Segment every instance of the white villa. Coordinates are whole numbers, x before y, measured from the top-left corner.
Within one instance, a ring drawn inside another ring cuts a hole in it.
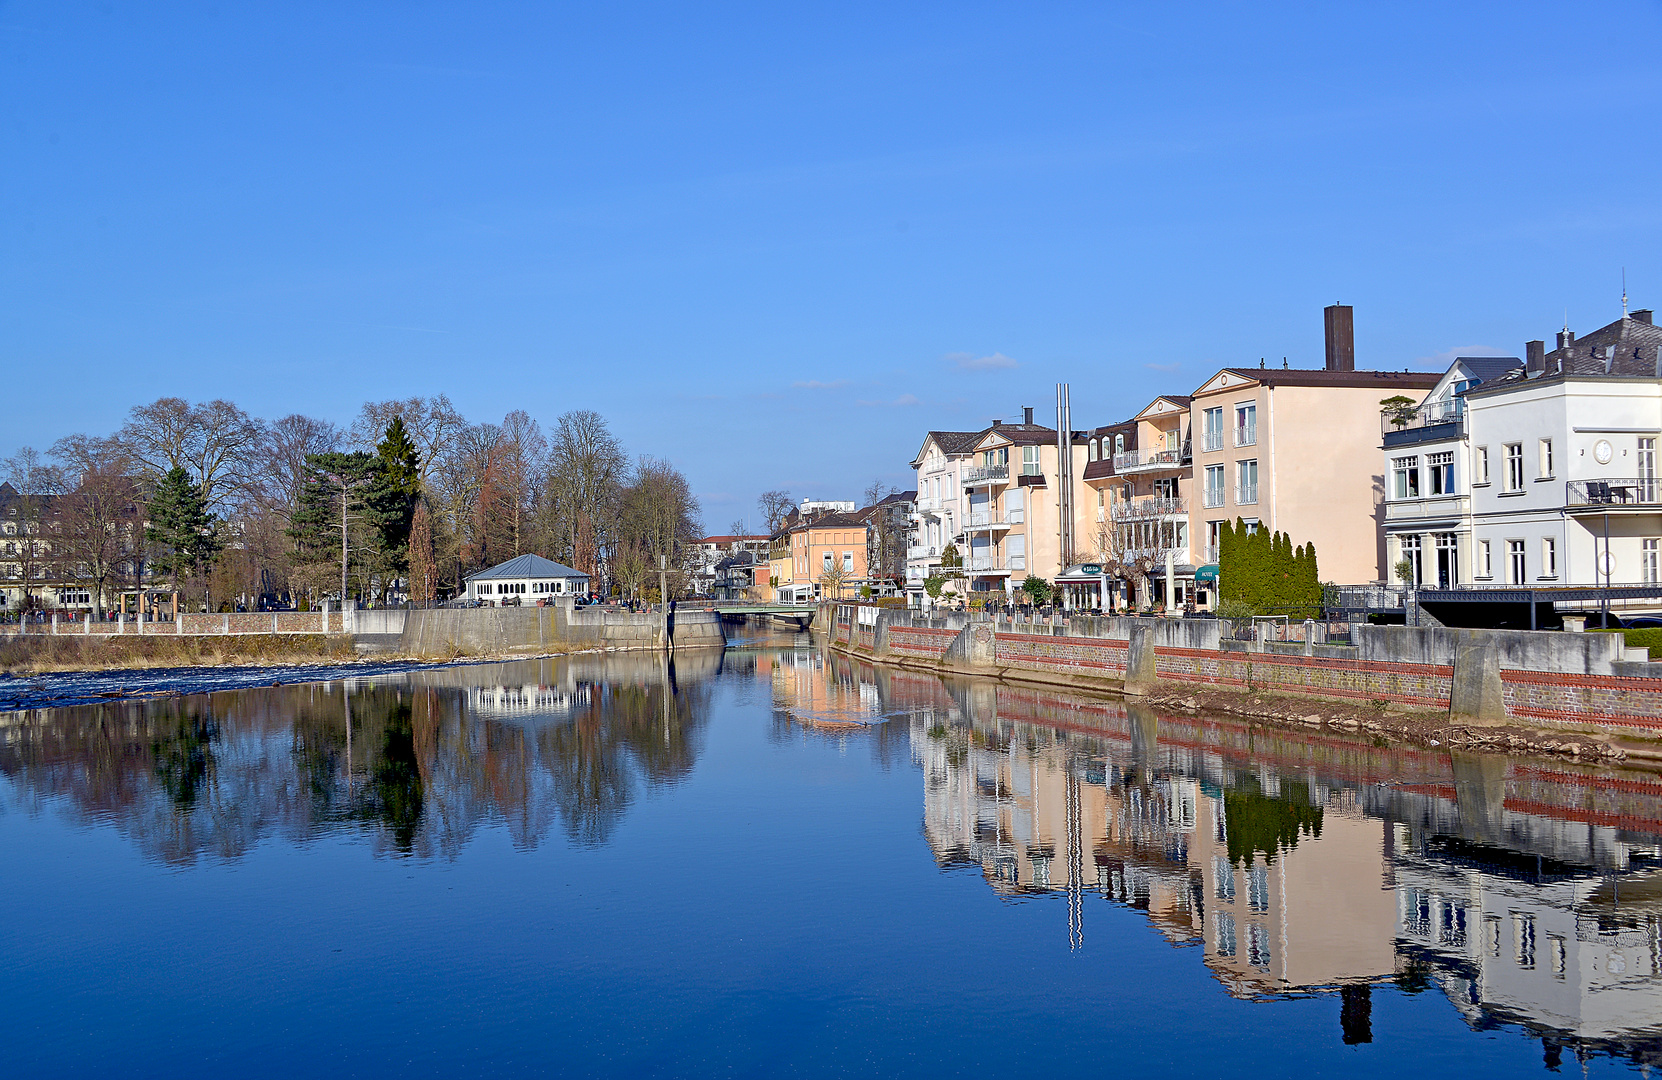
[[[503,603],[526,604],[561,596],[583,595],[589,591],[589,577],[582,572],[534,554],[524,554],[466,578],[465,597],[485,604],[498,605]]]

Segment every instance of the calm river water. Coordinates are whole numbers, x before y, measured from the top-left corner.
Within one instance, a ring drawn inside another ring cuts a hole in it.
[[[1403,1074],[1466,1077],[1552,1070],[1609,1074],[1662,1066],[1662,779],[1548,763],[1473,757],[1253,727],[1228,717],[1171,717],[1058,693],[879,671],[820,653],[805,638],[775,637],[665,664],[641,657],[460,666],[155,700],[0,713],[0,1001],[0,1075],[7,1077],[662,1075],[993,1075],[996,1071],[1217,1076]]]

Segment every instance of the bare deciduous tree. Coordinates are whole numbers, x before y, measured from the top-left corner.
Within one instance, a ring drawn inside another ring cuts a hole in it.
[[[757,505],[769,534],[777,532],[794,505],[790,492],[783,489],[771,489],[759,495]]]

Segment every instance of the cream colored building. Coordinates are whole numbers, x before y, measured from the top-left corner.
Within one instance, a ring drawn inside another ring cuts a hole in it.
[[[1051,582],[1090,542],[1079,530],[1086,461],[1084,432],[1070,432],[1070,461],[1064,469],[1061,443],[1057,430],[1032,423],[1032,409],[1028,409],[1023,424],[993,424],[974,442],[968,466],[959,470],[965,499],[960,527],[964,577],[970,594],[1015,593],[1030,574]],[[1071,497],[1073,513],[1064,514],[1062,506]]]

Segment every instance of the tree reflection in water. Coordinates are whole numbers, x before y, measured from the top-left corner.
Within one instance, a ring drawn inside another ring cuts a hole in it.
[[[236,858],[273,832],[300,839],[331,831],[367,829],[389,851],[407,855],[454,857],[483,825],[501,820],[518,848],[536,847],[557,827],[570,843],[605,845],[641,794],[689,776],[702,749],[712,676],[720,659],[684,661],[671,670],[654,657],[525,662],[438,669],[379,682],[317,684],[11,714],[0,748],[0,774],[31,796],[59,799],[80,819],[112,821],[152,858],[187,864],[205,855]]]

